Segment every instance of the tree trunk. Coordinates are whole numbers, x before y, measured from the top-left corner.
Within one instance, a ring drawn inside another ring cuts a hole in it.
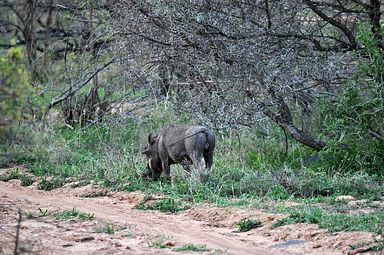
[[[25,18],[23,21],[23,33],[26,44],[27,56],[28,62],[30,66],[31,68],[36,58],[36,41],[34,27],[34,19],[36,7],[36,0],[25,0]]]
[[[293,124],[292,117],[290,110],[288,106],[284,101],[283,97],[276,97],[274,93],[271,94],[276,101],[276,105],[277,111],[275,112],[268,110],[264,111],[264,114],[281,127],[297,141],[313,149],[320,150],[324,148],[326,144],[325,142],[320,140],[316,140],[312,135],[298,128]]]
[[[160,78],[161,94],[161,95],[166,96],[168,95],[170,88],[170,81],[168,71],[168,67],[163,63],[162,62],[158,68],[158,73]]]
[[[48,64],[48,52],[49,42],[50,30],[52,23],[52,12],[54,7],[53,4],[53,0],[50,0],[48,3],[49,7],[48,11],[48,15],[46,21],[45,31],[44,48],[44,53],[43,60],[44,66],[47,66]]]
[[[317,150],[320,150],[324,148],[326,144],[325,142],[320,140],[316,140],[313,136],[308,133],[304,132],[305,131],[300,130],[292,124],[289,124],[284,127],[287,132],[288,133],[296,140],[308,146]]]
[[[382,40],[381,26],[380,23],[381,17],[380,4],[380,0],[370,0],[370,4],[371,8],[369,10],[369,15],[371,22],[372,28],[372,32],[375,37],[378,41],[379,47],[384,48],[384,46]]]

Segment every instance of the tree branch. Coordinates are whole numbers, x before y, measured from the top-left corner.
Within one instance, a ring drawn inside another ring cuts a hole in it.
[[[53,99],[51,103],[48,105],[47,110],[48,111],[54,106],[65,100],[67,98],[73,95],[82,88],[90,81],[100,72],[106,68],[113,63],[115,63],[119,61],[121,61],[115,58],[112,58],[111,60],[95,70],[89,77],[82,81],[76,81],[75,83],[71,84],[69,88]]]
[[[353,32],[346,26],[339,21],[334,18],[327,15],[317,7],[317,5],[313,2],[309,0],[303,0],[304,3],[314,12],[320,17],[327,22],[332,25],[340,29],[347,37],[349,41],[351,49],[355,49],[357,45],[355,39]]]

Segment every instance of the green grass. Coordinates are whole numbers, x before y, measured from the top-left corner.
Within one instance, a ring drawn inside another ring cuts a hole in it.
[[[84,221],[88,220],[92,220],[95,219],[95,215],[94,214],[86,213],[80,211],[74,208],[71,210],[66,210],[55,213],[54,216],[57,220],[61,220],[78,219]]]
[[[21,180],[21,186],[29,186],[33,184],[34,182],[34,178],[30,176],[26,175],[21,175],[19,179]]]
[[[318,153],[289,139],[289,150],[287,154],[285,150],[284,135],[279,128],[266,121],[258,124],[254,128],[237,130],[235,135],[221,130],[217,131],[217,145],[215,151],[213,171],[204,184],[192,180],[185,175],[181,167],[173,165],[171,169],[172,183],[168,183],[162,178],[158,181],[152,181],[140,178],[140,174],[145,170],[146,160],[140,152],[146,142],[148,133],[153,132],[166,123],[189,123],[188,118],[177,116],[170,101],[153,106],[140,117],[101,123],[85,129],[77,127],[71,129],[53,125],[49,127],[43,125],[30,129],[30,145],[13,144],[5,148],[3,152],[18,154],[12,160],[12,164],[24,164],[30,172],[39,177],[38,189],[49,190],[61,187],[68,176],[79,180],[92,181],[111,191],[131,191],[140,190],[150,194],[163,194],[168,198],[159,200],[149,206],[142,203],[137,208],[148,210],[157,210],[174,213],[183,210],[195,203],[207,201],[219,206],[241,206],[250,205],[293,215],[286,219],[284,224],[297,221],[314,222],[320,218],[326,223],[327,216],[314,210],[300,214],[270,205],[285,200],[296,201],[308,205],[325,202],[326,206],[322,210],[342,220],[343,207],[348,206],[329,202],[339,195],[352,195],[357,199],[384,200],[384,178],[379,173],[374,174],[366,169],[367,164],[362,163],[360,169],[345,170],[347,153],[335,151],[335,158],[331,158],[332,150]],[[5,179],[18,177],[16,172],[10,176],[1,177]],[[308,155],[319,159],[308,163]],[[327,159],[332,159],[333,165],[326,164]],[[336,160],[344,162],[340,167]],[[32,181],[25,180],[26,185]],[[365,224],[362,219],[360,226]]]
[[[6,175],[4,175],[0,176],[0,181],[8,182],[9,180],[18,179],[19,179],[21,175],[18,169],[14,169],[12,170]]]
[[[128,191],[141,190],[149,192],[160,192],[173,197],[191,198],[193,202],[208,201],[222,205],[233,204],[232,199],[236,200],[238,204],[247,204],[248,198],[267,197],[273,199],[279,199],[303,198],[344,194],[352,195],[358,198],[379,198],[384,194],[383,181],[377,176],[368,174],[363,171],[350,173],[336,173],[304,166],[303,162],[308,155],[313,152],[304,147],[297,144],[291,144],[290,149],[286,157],[282,137],[269,137],[260,139],[252,134],[258,132],[251,130],[239,131],[238,137],[227,136],[223,137],[218,136],[218,145],[215,154],[214,170],[205,185],[200,185],[185,178],[178,167],[172,165],[173,185],[161,181],[155,182],[141,179],[139,175],[145,168],[145,159],[140,152],[146,141],[147,134],[154,131],[164,123],[175,122],[171,111],[164,106],[159,106],[153,113],[149,113],[140,125],[131,118],[117,125],[112,124],[103,124],[85,129],[68,129],[60,127],[54,127],[50,130],[41,130],[49,134],[36,132],[37,143],[13,149],[20,151],[20,155],[14,162],[26,164],[30,172],[43,177],[38,185],[40,189],[47,190],[60,187],[64,178],[73,177],[84,180],[93,180],[112,190],[124,190]],[[46,179],[45,176],[54,176]]]
[[[48,178],[41,178],[38,183],[37,188],[40,190],[44,190],[48,191],[53,189],[61,187],[64,183],[63,179],[59,177],[54,177],[50,179]]]
[[[115,228],[114,224],[102,224],[104,225],[99,225],[96,229],[95,231],[98,233],[104,233],[112,235],[113,234],[116,232],[116,226]]]
[[[286,210],[289,214],[288,217],[278,220],[272,225],[275,227],[296,223],[309,223],[318,224],[320,228],[324,228],[331,232],[346,231],[362,231],[375,232],[375,233],[384,227],[384,210],[380,209],[369,213],[352,214],[348,214],[333,212],[317,206],[306,206],[304,207],[298,207],[290,208]]]
[[[143,210],[158,210],[162,212],[168,212],[175,213],[189,208],[191,207],[187,205],[178,200],[171,198],[166,198],[157,200],[152,204],[145,204],[146,201],[142,202],[135,207],[136,209]]]
[[[169,237],[168,237],[163,234],[160,234],[158,233],[156,234],[146,236],[145,240],[149,248],[150,247],[154,247],[160,249],[168,248],[173,246],[174,244],[174,243],[170,241],[166,242],[167,238],[169,241]]]
[[[179,247],[174,248],[171,250],[178,252],[186,251],[201,252],[205,251],[209,251],[211,250],[207,248],[206,245],[197,245],[189,243]]]
[[[29,219],[37,218],[41,217],[45,217],[49,215],[48,209],[37,208],[39,209],[35,212],[29,212],[26,214],[26,218]]]
[[[245,232],[255,228],[261,227],[262,225],[260,221],[261,220],[255,219],[244,219],[237,223],[236,225],[239,232]]]
[[[21,174],[18,169],[13,169],[11,172],[6,175],[4,175],[0,176],[0,181],[2,181],[7,182],[11,180],[18,179],[21,181],[21,186],[29,186],[33,184],[34,183],[34,179],[33,177],[29,175]]]

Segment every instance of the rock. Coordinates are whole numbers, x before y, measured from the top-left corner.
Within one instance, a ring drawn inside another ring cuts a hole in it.
[[[342,196],[339,196],[335,198],[335,201],[353,201],[357,200],[352,196],[346,195]]]
[[[288,201],[284,203],[286,205],[284,206],[291,207],[300,206],[300,203],[299,203],[292,201]]]
[[[349,201],[348,204],[350,207],[356,207],[354,208],[358,207],[358,205],[357,201]]]
[[[373,200],[372,205],[379,207],[384,207],[384,202],[382,201],[374,201]]]
[[[78,242],[85,242],[94,240],[95,238],[91,236],[86,236],[88,237],[83,237],[76,240]]]
[[[171,241],[167,242],[166,241],[165,246],[170,247],[174,247],[175,245],[175,243],[173,242],[169,242]]]
[[[370,248],[366,248],[360,247],[362,248],[358,248],[354,250],[349,251],[348,254],[349,255],[355,255],[366,252],[372,249]]]
[[[112,245],[115,247],[122,247],[122,244],[118,242],[114,242]]]
[[[342,245],[342,241],[339,241],[335,243],[332,247],[334,249],[335,249],[341,246]]]
[[[303,244],[307,242],[306,240],[296,239],[291,239],[293,240],[288,240],[282,243],[276,244],[270,247],[273,248],[282,248],[293,245],[299,245]]]
[[[321,233],[314,231],[316,232],[311,232],[309,233],[309,237],[315,237],[319,235]]]

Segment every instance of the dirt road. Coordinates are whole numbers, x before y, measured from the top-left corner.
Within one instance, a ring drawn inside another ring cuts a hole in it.
[[[321,249],[313,249],[313,243],[304,240],[305,245],[278,246],[280,239],[262,229],[238,234],[232,226],[235,221],[247,216],[247,212],[239,210],[235,211],[207,207],[195,208],[179,214],[168,214],[155,211],[141,211],[133,208],[143,199],[143,194],[137,193],[109,192],[106,196],[86,198],[80,195],[96,190],[89,186],[76,189],[68,188],[62,188],[51,191],[40,191],[33,187],[21,187],[18,180],[8,182],[0,182],[0,246],[5,254],[13,252],[17,220],[18,209],[22,211],[23,218],[21,224],[20,231],[19,246],[27,252],[32,252],[36,254],[246,254],[263,255],[286,254],[341,254],[339,250]],[[96,215],[96,220],[58,220],[53,217],[53,213],[74,208],[82,212]],[[207,251],[201,249],[198,253],[191,251],[177,251],[177,247],[181,247],[186,244],[201,245],[206,245]],[[103,233],[103,228],[113,228],[113,233]],[[259,213],[259,217],[266,219],[270,216],[264,213]],[[324,231],[315,230],[320,234]]]

